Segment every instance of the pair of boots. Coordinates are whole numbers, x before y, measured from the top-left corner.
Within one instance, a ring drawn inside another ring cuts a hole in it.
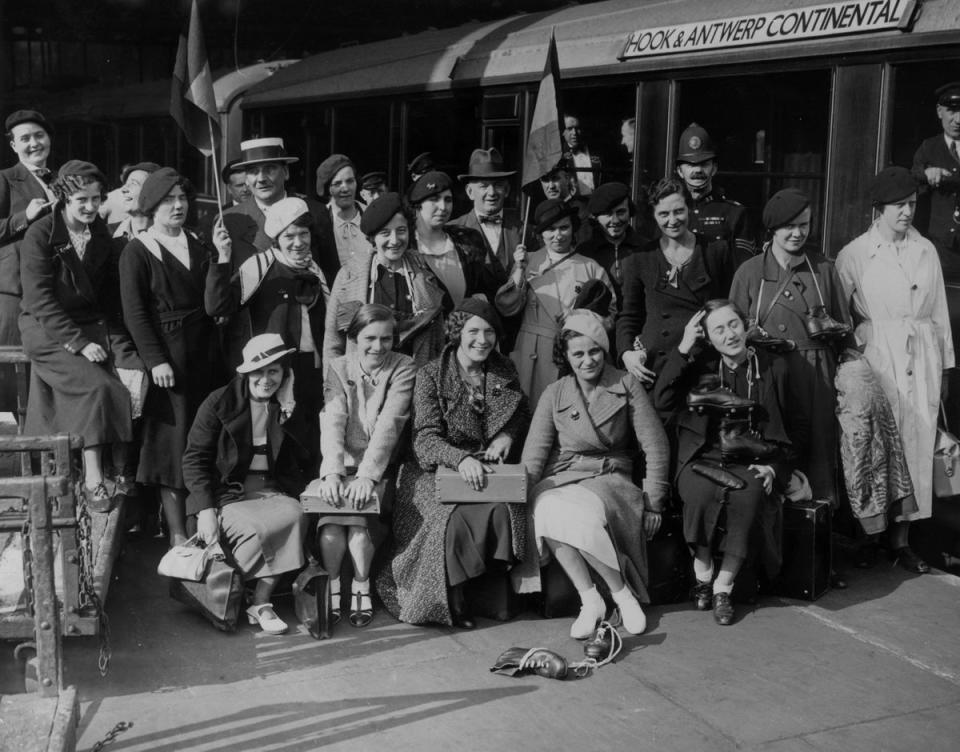
[[[373,621],[373,610],[370,592],[370,579],[362,581],[354,579],[351,584],[350,609],[349,620],[352,626],[360,628],[368,626]],[[341,620],[341,584],[339,575],[331,575],[330,584],[331,612],[331,623],[336,624]]]
[[[589,638],[593,635],[597,625],[606,617],[606,603],[594,585],[588,590],[579,592],[582,603],[579,615],[571,627],[570,634],[572,638],[580,640]],[[646,618],[643,609],[625,584],[622,589],[611,594],[620,611],[623,626],[630,634],[642,634],[646,628]]]

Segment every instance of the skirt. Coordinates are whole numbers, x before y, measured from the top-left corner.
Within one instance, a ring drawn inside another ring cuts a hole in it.
[[[250,473],[245,484],[245,500],[224,505],[221,510],[220,519],[222,538],[227,542],[235,562],[247,580],[277,575],[302,568],[305,562],[303,541],[306,529],[305,516],[298,500],[281,494],[264,474]]]
[[[620,563],[607,527],[607,522],[603,501],[594,493],[578,484],[572,484],[544,491],[535,499],[533,512],[538,552],[544,559],[543,538],[566,544],[591,555],[608,567],[619,571]]]
[[[498,503],[457,505],[449,517],[445,534],[445,555],[448,586],[454,587],[498,567],[505,572],[514,561],[512,543],[510,514],[505,504]]]

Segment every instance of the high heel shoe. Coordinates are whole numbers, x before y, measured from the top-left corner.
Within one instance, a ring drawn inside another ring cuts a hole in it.
[[[289,626],[277,616],[270,602],[249,607],[246,611],[250,625],[259,625],[264,632],[268,634],[277,635],[285,633]]]
[[[351,610],[349,616],[349,620],[352,626],[359,628],[367,627],[373,621],[373,612],[369,580],[361,582],[354,579],[352,588],[351,601]]]

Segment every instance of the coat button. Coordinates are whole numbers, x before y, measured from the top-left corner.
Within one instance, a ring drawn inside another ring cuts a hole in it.
[[[909,368],[906,372],[906,373],[908,376],[912,376],[913,375],[913,371],[910,369]]]
[[[671,314],[667,313],[662,313],[662,317],[663,319],[667,319],[671,318]]]
[[[914,284],[911,286],[911,290],[915,290],[914,291],[918,289],[918,285],[916,284]]]
[[[531,360],[536,360],[538,357],[537,353],[531,353],[530,356]]]
[[[784,297],[788,298],[788,299],[792,298],[792,295],[789,290],[784,292]]]
[[[666,330],[662,330],[661,334],[663,337],[667,337],[670,335],[670,331],[665,329]]]
[[[778,325],[779,332],[785,332],[786,330],[786,326],[783,324]]]

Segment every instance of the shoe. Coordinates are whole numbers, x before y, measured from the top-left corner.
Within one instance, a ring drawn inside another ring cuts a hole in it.
[[[330,623],[335,624],[339,622],[341,618],[341,582],[339,573],[335,576],[330,574],[329,583],[330,607]]]
[[[606,603],[595,587],[580,593],[582,604],[579,615],[571,626],[570,635],[573,639],[583,640],[592,636],[598,624],[606,615]]]
[[[764,462],[772,459],[780,452],[777,443],[767,441],[754,431],[743,430],[740,426],[734,427],[720,427],[720,437],[721,455],[724,462],[735,461]]]
[[[852,330],[850,326],[838,321],[828,314],[823,306],[816,306],[811,309],[806,318],[805,325],[809,338],[816,340],[828,340],[836,338],[841,338],[849,334]]]
[[[603,623],[598,628],[593,638],[584,644],[584,651],[585,657],[594,659],[599,661],[609,656],[612,649],[612,640],[609,625]]]
[[[351,608],[349,619],[352,626],[359,628],[367,627],[373,621],[373,612],[369,581],[359,582],[355,580],[353,583],[351,601]]]
[[[264,632],[268,634],[277,635],[285,633],[289,626],[277,616],[270,603],[250,606],[246,611],[250,625],[259,625]]]
[[[121,495],[129,498],[133,498],[137,496],[137,489],[135,480],[132,476],[118,475],[115,480],[114,495]]]
[[[87,506],[94,511],[105,513],[109,512],[113,506],[113,499],[103,482],[100,482],[91,488],[85,487],[85,493]]]
[[[701,413],[705,410],[717,410],[729,412],[748,410],[756,407],[757,403],[753,400],[741,397],[726,387],[703,388],[697,387],[688,393],[686,401],[689,409]]]
[[[562,679],[567,675],[568,667],[564,658],[555,652],[542,648],[529,649],[522,647],[511,647],[500,655],[489,671],[510,676],[527,673],[534,673],[545,678]]]
[[[619,609],[624,629],[628,632],[635,635],[641,634],[646,630],[647,622],[644,611],[630,590],[625,586],[620,591],[611,594]]]
[[[453,625],[462,629],[472,630],[476,627],[476,623],[472,616],[468,611],[465,604],[462,585],[459,585],[448,588],[448,601]]]
[[[718,592],[713,594],[713,612],[716,624],[726,626],[732,623],[734,615],[734,610],[731,595],[728,593]]]
[[[701,582],[697,581],[696,585],[692,589],[691,596],[697,610],[702,611],[707,611],[711,609],[712,605],[712,584],[709,582]]]
[[[918,574],[925,574],[931,571],[929,565],[907,546],[903,546],[894,550],[895,563],[905,570]]]
[[[761,347],[775,353],[781,353],[790,352],[796,349],[796,345],[795,341],[787,339],[773,337],[762,328],[758,326],[753,326],[746,334],[746,339],[749,344],[754,346]]]

